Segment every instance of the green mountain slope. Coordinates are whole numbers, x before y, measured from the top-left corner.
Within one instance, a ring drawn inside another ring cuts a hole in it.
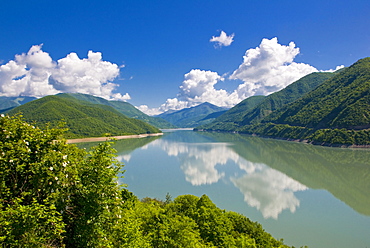
[[[284,105],[292,102],[296,100],[317,87],[327,80],[335,75],[334,73],[325,72],[318,72],[307,75],[293,83],[289,85],[285,88],[281,90],[266,97],[263,102],[250,112],[245,115],[241,124],[241,125],[254,124],[259,122],[265,117],[284,106]]]
[[[159,115],[158,116],[175,125],[179,127],[189,128],[212,122],[217,116],[225,111],[227,109],[220,107],[216,106],[207,102],[206,102],[194,107],[187,108],[174,112],[166,112]],[[219,113],[217,115],[217,112],[221,112]]]
[[[327,82],[297,101],[278,112],[274,113],[271,117],[266,119],[265,122],[272,122],[282,124],[296,125],[314,128],[336,128],[359,129],[370,128],[370,57],[359,61],[337,75]]]
[[[357,62],[339,73],[296,101],[275,112],[263,119],[260,125],[245,126],[239,130],[250,133],[255,133],[267,136],[298,139],[306,139],[313,142],[330,144],[361,145],[370,145],[370,58],[365,58]]]
[[[110,106],[117,110],[119,112],[127,116],[128,117],[144,121],[145,122],[158,128],[175,128],[175,126],[161,118],[149,116],[139,110],[129,103],[121,101],[109,101],[100,97],[98,97],[86,94],[76,93],[62,93],[57,95],[64,98],[73,98],[96,104],[100,104]]]
[[[197,128],[201,129],[224,130],[231,130],[234,128],[238,127],[238,123],[242,122],[243,121],[243,117],[255,107],[264,100],[265,96],[253,96],[244,100],[218,117],[212,122],[204,125],[201,125]]]
[[[25,104],[15,108],[8,112],[9,115],[13,115],[20,112],[22,113],[26,121],[31,122],[35,121],[38,125],[42,126],[48,123],[55,125],[62,120],[65,121],[69,130],[67,133],[67,138],[84,137],[95,137],[104,135],[106,133],[113,135],[126,135],[131,134],[154,133],[160,132],[158,129],[142,121],[127,117],[110,106],[98,104],[94,104],[72,98],[68,99],[58,96],[47,96],[42,98]]]
[[[255,96],[247,98],[218,118],[212,123],[208,125],[199,127],[201,129],[206,129],[234,131],[238,128],[246,125],[259,123],[262,119],[270,114],[274,111],[281,108],[286,104],[290,103],[301,97],[306,93],[314,89],[328,79],[334,76],[334,73],[321,73],[311,73],[291,84],[285,88],[266,97],[262,96]]]
[[[10,97],[0,96],[0,112],[8,111],[13,108],[21,105],[36,99],[35,97]]]

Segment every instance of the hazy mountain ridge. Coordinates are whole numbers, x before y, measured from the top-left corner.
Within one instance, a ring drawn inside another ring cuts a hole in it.
[[[68,99],[59,95],[54,95],[52,96],[47,96],[27,103],[15,108],[8,112],[9,115],[13,115],[20,112],[26,121],[31,122],[36,122],[36,125],[43,126],[48,123],[52,125],[56,125],[61,121],[65,121],[68,128],[67,137],[71,138],[80,137],[94,137],[101,136],[107,133],[114,135],[126,135],[131,134],[154,133],[160,132],[158,129],[142,121],[125,116],[110,106],[91,103],[73,98],[72,97]]]
[[[181,109],[181,110],[173,112],[166,112],[156,116],[162,118],[176,126],[185,128],[189,128],[212,122],[217,116],[221,114],[227,110],[226,108],[219,107],[210,103],[206,102],[201,104],[194,107]]]
[[[26,103],[36,99],[35,97],[22,96],[16,97],[10,97],[0,96],[0,113],[3,112],[11,110],[11,109]]]

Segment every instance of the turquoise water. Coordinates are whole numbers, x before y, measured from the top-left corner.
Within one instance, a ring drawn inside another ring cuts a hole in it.
[[[141,198],[148,196],[153,198],[164,199],[167,192],[173,197],[184,194],[202,195],[206,193],[219,208],[238,212],[263,225],[264,229],[278,239],[283,238],[286,244],[298,247],[306,245],[310,247],[370,247],[370,150],[330,148],[290,142],[233,134],[196,132],[190,131],[167,132],[161,137],[117,141],[118,159],[125,164],[125,177],[121,182],[128,185],[128,189]]]

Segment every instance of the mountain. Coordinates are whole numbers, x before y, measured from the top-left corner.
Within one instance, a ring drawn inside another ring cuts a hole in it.
[[[326,80],[334,76],[336,73],[325,73],[322,72],[318,73],[312,73],[303,77],[285,88],[266,97],[262,96],[253,96],[246,99],[226,112],[218,118],[211,124],[199,127],[201,129],[226,130],[233,130],[242,126],[259,123],[262,119],[270,114],[274,111],[284,106],[284,105],[294,101],[315,88]]]
[[[283,107],[261,120],[261,124],[244,126],[238,130],[250,133],[255,133],[267,136],[298,139],[306,139],[309,141],[319,143],[353,145],[370,145],[370,58],[365,58],[338,73],[301,98]]]
[[[21,112],[25,120],[29,122],[36,122],[37,125],[42,126],[49,122],[51,126],[55,126],[62,120],[66,122],[66,127],[69,129],[65,136],[69,138],[86,137],[93,137],[102,136],[107,133],[114,135],[127,135],[132,134],[155,133],[160,132],[158,129],[142,121],[125,116],[109,105],[95,104],[81,100],[72,97],[68,98],[58,95],[53,96],[47,96],[40,99],[29,102],[13,109],[8,112],[9,115],[13,115]]]
[[[318,129],[321,128],[334,128],[361,129],[370,128],[370,57],[359,61],[338,75],[292,104],[281,110],[265,120],[265,121],[283,124],[296,125]]]
[[[212,122],[215,118],[226,111],[227,109],[220,107],[214,105],[206,102],[194,107],[187,108],[174,112],[166,112],[159,115],[158,116],[171,123],[176,126],[186,128],[190,128]]]
[[[100,97],[98,97],[86,94],[76,93],[63,93],[57,95],[64,98],[71,98],[71,97],[76,99],[85,101],[96,104],[100,104],[110,106],[117,110],[119,112],[127,116],[128,117],[136,119],[141,120],[149,124],[158,128],[175,128],[177,127],[161,118],[149,116],[139,110],[129,103],[121,101],[109,101]]]
[[[232,108],[228,110],[215,119],[213,122],[204,125],[200,125],[200,126],[196,128],[204,129],[221,130],[229,130],[238,127],[238,123],[242,122],[245,115],[255,107],[262,101],[264,100],[265,96],[253,96],[244,100]]]
[[[0,96],[0,112],[4,112],[9,110],[13,108],[21,105],[36,99],[35,97],[10,97]]]

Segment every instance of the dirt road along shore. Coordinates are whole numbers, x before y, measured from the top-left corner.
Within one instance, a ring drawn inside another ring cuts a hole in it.
[[[113,138],[116,139],[125,139],[138,138],[151,137],[156,136],[160,136],[164,134],[162,133],[155,133],[151,134],[147,134],[131,135],[118,136],[104,137],[93,137],[89,138],[73,139],[68,139],[66,143],[69,144],[76,143],[89,142],[93,142],[106,141]]]

